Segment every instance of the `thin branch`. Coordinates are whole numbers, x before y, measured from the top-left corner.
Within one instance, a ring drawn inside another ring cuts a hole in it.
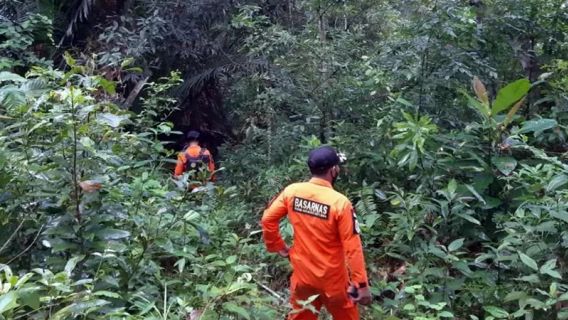
[[[16,229],[6,241],[2,247],[0,249],[0,254],[3,250],[7,249],[6,248],[13,239],[15,236],[19,231],[23,225],[27,220],[25,219],[23,219],[20,223]]]
[[[8,265],[12,263],[12,262],[16,260],[30,250],[33,245],[34,245],[41,233],[45,225],[46,224],[43,224],[38,231],[31,244],[27,247],[21,252],[16,256],[9,260],[6,264]]]
[[[73,148],[72,173],[73,177],[72,177],[74,189],[75,210],[75,214],[77,219],[80,224],[81,221],[80,206],[79,191],[79,187],[77,171],[77,158],[78,142],[77,133],[78,127],[77,129],[76,108],[74,98],[73,87],[70,87],[71,97],[71,107],[73,127]]]
[[[258,285],[269,293],[273,296],[280,300],[281,301],[285,303],[286,301],[286,299],[285,299],[277,293],[265,285],[255,280],[254,280],[257,285]]]
[[[143,79],[137,82],[135,86],[128,96],[124,103],[122,104],[122,108],[125,109],[129,109],[139,95],[143,88],[145,84],[146,84],[150,77],[150,74]]]

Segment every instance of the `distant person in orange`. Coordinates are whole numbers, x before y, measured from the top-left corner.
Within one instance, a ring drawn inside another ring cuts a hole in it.
[[[298,300],[308,300],[311,296],[319,295],[311,304],[319,311],[323,305],[331,314],[335,320],[354,320],[359,319],[357,304],[367,305],[372,302],[360,236],[360,231],[351,202],[343,195],[333,189],[333,184],[339,175],[340,156],[333,147],[323,146],[309,152],[308,164],[312,177],[309,182],[295,183],[288,186],[276,197],[264,212],[262,219],[262,225],[264,241],[269,252],[273,252],[290,259],[293,270],[291,278],[291,301],[294,311],[290,313],[288,320],[308,320],[317,319],[317,315],[307,309],[303,310]],[[280,221],[286,214],[294,230],[293,247],[289,248],[282,238],[279,229]]]
[[[175,169],[174,176],[178,178],[186,172],[190,172],[193,179],[197,179],[202,176],[202,172],[206,167],[209,172],[209,180],[214,182],[214,177],[215,165],[212,157],[210,151],[205,148],[201,147],[200,142],[199,144],[200,133],[192,130],[188,132],[186,136],[188,141],[188,145],[183,151],[179,153],[177,163]]]

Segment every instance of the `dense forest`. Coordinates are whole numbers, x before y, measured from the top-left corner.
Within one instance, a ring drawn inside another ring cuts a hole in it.
[[[335,188],[350,198],[358,214],[373,299],[372,305],[360,308],[363,319],[568,319],[568,93],[568,1],[561,0],[0,0],[0,319],[283,319],[288,312],[290,262],[266,251],[259,222],[267,202],[288,184],[308,179],[307,151],[322,144],[333,145],[348,157]],[[217,165],[217,180],[190,192],[189,182],[172,178],[177,153],[183,148],[187,130],[199,130]],[[282,231],[290,241],[293,229],[284,221]]]

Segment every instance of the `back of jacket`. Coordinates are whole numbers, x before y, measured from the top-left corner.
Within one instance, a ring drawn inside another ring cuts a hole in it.
[[[210,151],[197,145],[187,147],[184,151],[179,153],[177,162],[174,173],[174,176],[182,176],[186,169],[186,164],[188,160],[187,157],[188,155],[192,157],[199,157],[201,153],[207,160],[206,164],[209,172],[213,173],[215,169],[215,165],[212,157]],[[214,176],[212,176],[210,180],[214,181]]]
[[[366,285],[367,279],[358,227],[355,214],[350,201],[344,196],[334,190],[329,182],[313,177],[310,182],[298,183],[288,186],[270,205],[266,210],[262,220],[265,242],[269,251],[276,252],[284,248],[284,243],[280,235],[278,224],[280,218],[287,215],[294,230],[294,243],[289,255],[297,279],[316,288],[335,286],[343,290],[347,284],[350,274],[352,281]]]

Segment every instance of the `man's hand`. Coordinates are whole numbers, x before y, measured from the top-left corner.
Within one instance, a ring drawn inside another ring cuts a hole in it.
[[[284,258],[288,258],[289,256],[289,251],[290,249],[287,245],[285,248],[279,251],[278,252],[279,255]]]
[[[357,288],[353,286],[348,287],[348,292],[350,297],[353,302],[363,305],[367,305],[371,304],[372,300],[372,298],[369,285],[363,288]]]

